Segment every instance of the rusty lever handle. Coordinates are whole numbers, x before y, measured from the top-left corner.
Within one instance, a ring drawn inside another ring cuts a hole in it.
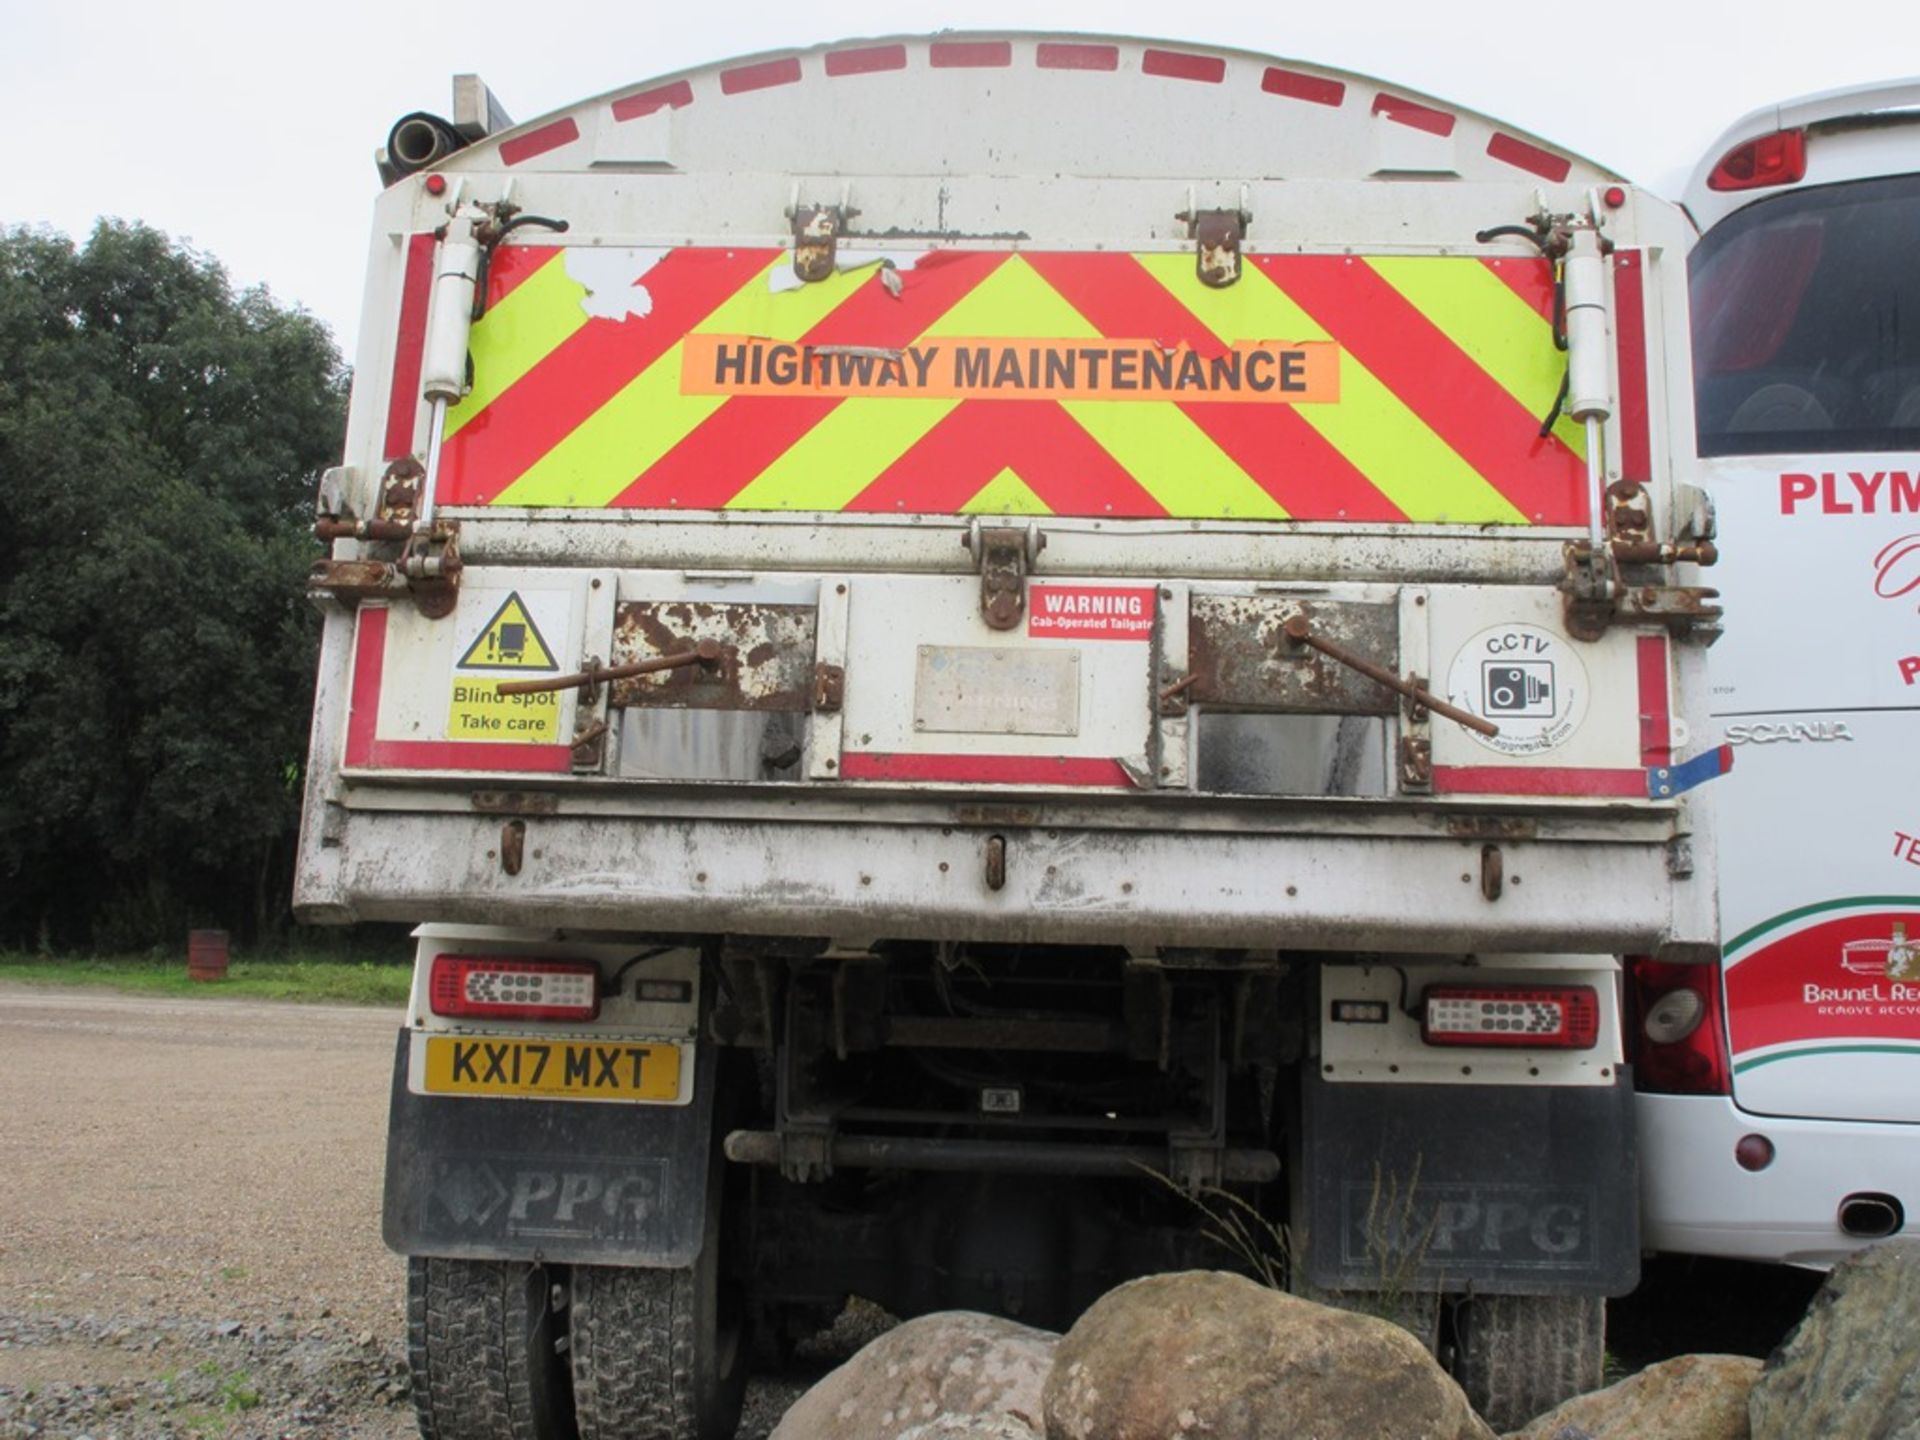
[[[592,667],[584,671],[537,680],[500,682],[496,688],[500,695],[531,694],[589,686],[642,676],[694,664],[713,664],[721,658],[721,644],[714,639],[702,639],[693,649],[634,663],[609,667]]]
[[[1314,634],[1307,616],[1295,614],[1286,621],[1283,628],[1289,644],[1296,647],[1305,646],[1319,652],[1436,713],[1478,733],[1492,738],[1500,733],[1497,725],[1451,704],[1409,680],[1399,676],[1372,662]]]

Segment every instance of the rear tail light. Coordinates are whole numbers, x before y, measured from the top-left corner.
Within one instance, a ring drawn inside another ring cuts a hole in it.
[[[1730,1094],[1730,1067],[1720,992],[1718,965],[1685,965],[1660,962],[1646,957],[1631,957],[1628,962],[1628,990],[1632,1016],[1631,1047],[1637,1089],[1647,1093],[1715,1095]]]
[[[1513,987],[1438,986],[1427,989],[1423,997],[1422,1037],[1426,1044],[1531,1048],[1588,1049],[1596,1044],[1599,1027],[1599,1006],[1595,989],[1585,986],[1535,986]]]
[[[430,1008],[436,1016],[538,1020],[593,1020],[599,1013],[599,972],[594,963],[445,954],[435,957],[430,976]]]
[[[1724,155],[1708,177],[1708,187],[1716,192],[1740,191],[1795,183],[1804,178],[1806,171],[1805,130],[1793,129],[1770,133],[1742,143]]]

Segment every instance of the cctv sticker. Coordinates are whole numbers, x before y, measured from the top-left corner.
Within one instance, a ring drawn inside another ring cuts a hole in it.
[[[1457,654],[1449,671],[1447,698],[1456,705],[1499,726],[1499,734],[1491,738],[1469,731],[1480,744],[1507,755],[1535,755],[1553,750],[1569,740],[1586,718],[1589,682],[1583,662],[1562,637],[1539,626],[1516,624],[1488,629],[1474,636]]]

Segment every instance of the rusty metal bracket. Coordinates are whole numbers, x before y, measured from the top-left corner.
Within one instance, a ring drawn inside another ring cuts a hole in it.
[[[1425,736],[1403,735],[1399,743],[1399,764],[1400,788],[1405,791],[1429,791],[1432,785],[1432,753],[1431,740]]]
[[[1589,542],[1570,542],[1563,549],[1565,572],[1560,588],[1563,596],[1563,618],[1568,633],[1581,641],[1596,642],[1605,635],[1615,616],[1620,586],[1617,567],[1610,554],[1596,553]]]
[[[847,219],[855,212],[845,206],[795,206],[788,211],[794,242],[792,269],[803,282],[816,283],[831,278],[836,268],[837,239],[845,232]]]
[[[462,568],[457,521],[435,520],[427,533],[416,532],[408,539],[397,562],[420,613],[428,619],[439,619],[451,614],[456,604]]]
[[[590,773],[599,771],[604,763],[606,742],[609,728],[605,720],[595,717],[574,735],[570,743],[571,753],[571,769],[576,772]]]
[[[820,661],[815,667],[811,709],[816,713],[827,714],[837,713],[843,708],[845,687],[845,667]]]
[[[1036,524],[1022,530],[1009,527],[985,528],[975,519],[962,539],[978,564],[981,577],[980,610],[990,629],[1011,630],[1019,624],[1026,610],[1026,580],[1047,540]]]
[[[1226,288],[1240,279],[1242,268],[1242,243],[1252,218],[1245,206],[1245,190],[1243,186],[1241,205],[1235,208],[1198,209],[1190,191],[1187,208],[1174,217],[1187,225],[1190,238],[1196,242],[1196,271],[1201,283],[1213,288]]]

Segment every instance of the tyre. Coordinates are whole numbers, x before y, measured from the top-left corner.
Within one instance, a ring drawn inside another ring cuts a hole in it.
[[[408,1257],[408,1357],[414,1405],[422,1440],[570,1440],[573,1430],[566,1370],[556,1347],[557,1323],[551,1302],[551,1278],[544,1267],[523,1262],[497,1262]]]
[[[1474,1409],[1497,1431],[1513,1431],[1569,1398],[1597,1388],[1602,1380],[1605,1326],[1604,1300],[1598,1297],[1555,1295],[1547,1296],[1484,1296],[1461,1302],[1455,1309],[1453,1371]]]
[[[573,1273],[570,1352],[580,1440],[725,1440],[733,1435],[740,1412],[747,1366],[740,1309],[721,1282],[718,1246],[711,1230],[699,1261],[682,1270],[577,1266]]]

